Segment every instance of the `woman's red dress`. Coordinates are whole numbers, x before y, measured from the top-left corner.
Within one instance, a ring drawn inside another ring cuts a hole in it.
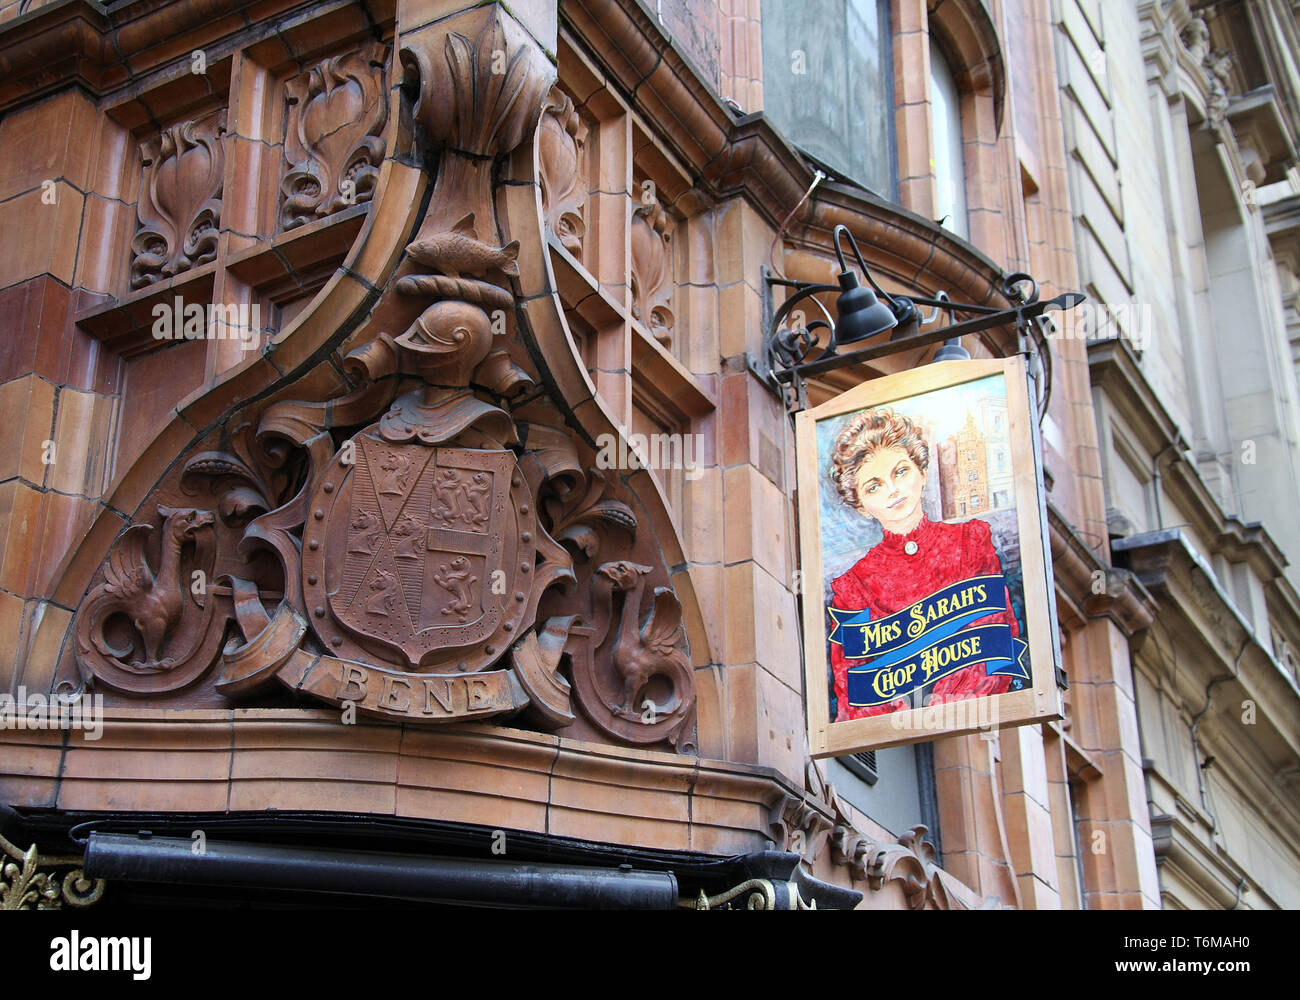
[[[1003,573],[987,522],[975,519],[957,524],[934,522],[923,516],[918,526],[905,536],[886,531],[882,540],[832,584],[834,607],[847,610],[870,609],[873,620],[897,613],[938,590],[971,577]],[[1012,677],[987,674],[984,663],[974,663],[935,682],[927,705],[1008,692]],[[909,708],[904,700],[868,707],[849,707],[847,695],[847,668],[868,661],[845,658],[839,643],[830,643],[838,721],[875,716]],[[994,613],[969,623],[966,627],[1007,622],[1014,637],[1021,634],[1007,594],[1007,611]],[[916,542],[915,552],[907,554],[907,543]]]

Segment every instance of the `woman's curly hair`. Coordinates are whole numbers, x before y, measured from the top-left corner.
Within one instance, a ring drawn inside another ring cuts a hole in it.
[[[901,447],[922,473],[927,470],[929,459],[929,451],[921,428],[908,417],[887,408],[865,410],[856,416],[839,435],[832,453],[830,475],[840,498],[846,505],[861,512],[861,505],[858,491],[858,474],[861,464],[881,450]]]

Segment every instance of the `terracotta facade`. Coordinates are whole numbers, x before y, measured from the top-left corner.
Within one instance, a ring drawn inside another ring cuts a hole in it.
[[[1141,908],[1161,905],[1129,646],[1156,616],[1156,598],[1111,558],[1087,344],[1069,337],[1045,342],[1044,460],[1067,714],[1060,722],[938,741],[917,761],[936,811],[932,833],[883,821],[808,756],[803,702],[793,433],[782,405],[751,371],[771,308],[767,273],[833,282],[832,228],[847,224],[886,289],[1005,306],[1004,276],[1028,271],[1046,296],[1079,286],[1053,24],[1028,0],[893,0],[891,12],[897,203],[816,171],[762,116],[761,5],[754,0],[664,4],[661,20],[632,0],[470,5],[459,0],[265,0],[227,5],[176,3],[0,5],[0,245],[0,404],[11,437],[0,492],[0,690],[104,696],[103,736],[0,728],[0,797],[45,853],[66,853],[59,819],[174,814],[252,818],[293,811],[440,823],[464,831],[457,855],[489,857],[483,831],[595,844],[675,871],[684,902],[727,895],[681,859],[783,852],[791,861],[760,890],[800,882],[800,900],[874,908]],[[931,223],[934,184],[928,97],[931,35],[942,45],[960,92],[970,243]],[[814,384],[814,402],[862,379],[927,363],[925,347]],[[1011,329],[966,338],[975,357],[1015,351]],[[158,336],[161,316],[194,331],[196,338]],[[431,513],[404,520],[412,495]]]

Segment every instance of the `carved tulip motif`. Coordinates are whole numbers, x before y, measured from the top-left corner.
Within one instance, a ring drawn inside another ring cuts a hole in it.
[[[567,95],[555,87],[548,96],[538,135],[540,176],[544,215],[547,226],[572,253],[580,253],[586,229],[582,211],[587,197],[581,167],[581,160],[588,131]]]
[[[142,148],[145,170],[139,207],[139,227],[132,241],[131,288],[139,288],[215,260],[219,233],[224,162],[222,139],[225,132],[225,110],[172,126]]]
[[[675,319],[670,305],[673,288],[670,249],[670,221],[668,215],[656,201],[638,208],[634,214],[630,237],[632,297],[632,314],[645,325],[656,339],[669,345]]]
[[[386,48],[373,43],[354,53],[328,58],[285,86],[290,109],[286,146],[290,167],[282,182],[281,228],[291,229],[354,204],[371,200],[385,149],[380,136],[388,119],[384,77]]]

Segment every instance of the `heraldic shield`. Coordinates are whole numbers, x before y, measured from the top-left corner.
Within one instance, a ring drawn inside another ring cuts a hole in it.
[[[334,458],[312,502],[303,555],[304,593],[313,630],[332,653],[365,662],[374,657],[389,659],[399,650],[411,669],[445,673],[473,672],[491,664],[519,633],[534,566],[536,525],[531,496],[511,451],[429,446],[385,440],[372,428],[357,435]]]

